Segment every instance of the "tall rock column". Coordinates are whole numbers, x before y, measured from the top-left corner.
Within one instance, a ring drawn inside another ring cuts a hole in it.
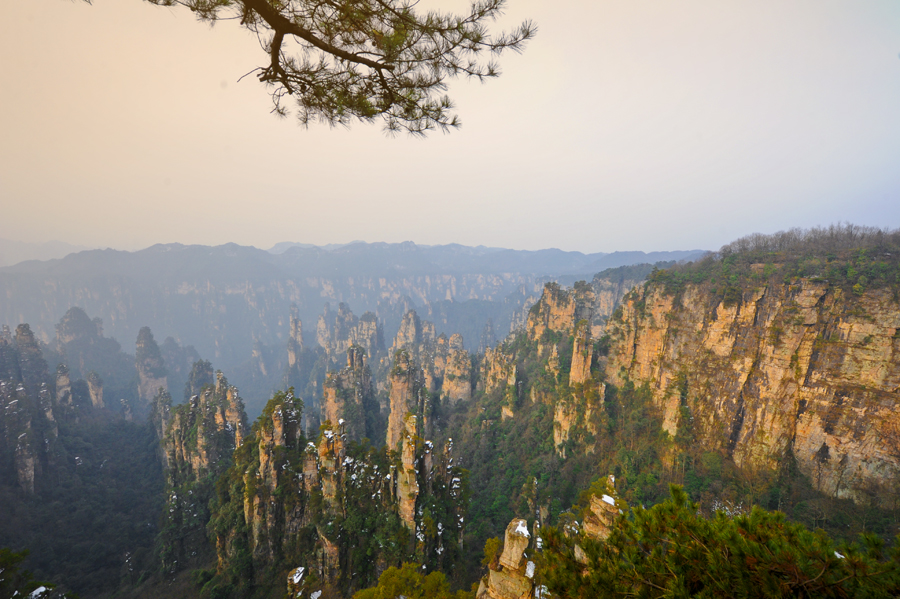
[[[60,364],[57,368],[56,379],[56,397],[58,405],[64,406],[68,406],[72,404],[72,398],[70,378],[68,369],[64,364]]]
[[[593,356],[593,345],[591,341],[591,331],[590,322],[586,320],[580,320],[575,327],[569,384],[583,384],[589,380],[591,376],[591,364]]]
[[[410,356],[409,352],[405,350],[399,350],[395,355],[393,367],[390,374],[390,412],[386,440],[389,450],[396,450],[404,434],[406,423],[406,417],[408,413],[417,413],[419,405],[419,394],[422,387],[421,373],[416,363]]]
[[[514,518],[507,527],[504,538],[504,544],[502,553],[498,561],[489,565],[488,574],[482,579],[476,594],[476,599],[522,599],[531,597],[534,586],[533,579],[535,571],[535,563],[527,559],[525,552],[531,542],[526,519]]]
[[[472,396],[472,362],[468,353],[463,347],[463,339],[461,335],[455,334],[449,338],[449,349],[446,359],[441,390],[442,396],[449,399],[452,404],[462,401],[468,401]]]
[[[416,433],[417,418],[414,414],[408,414],[404,423],[404,434],[402,439],[401,464],[397,474],[398,483],[397,487],[399,512],[401,520],[410,530],[415,530],[416,503],[420,491],[417,479],[416,462],[417,437]]]
[[[160,388],[168,390],[165,364],[158,346],[149,327],[141,327],[136,342],[135,363],[139,379],[138,390],[140,399],[148,406],[155,397]]]
[[[42,383],[48,380],[48,366],[44,359],[38,343],[28,324],[22,324],[17,327],[15,343],[19,358],[19,366],[24,384],[28,392],[36,395]]]
[[[340,371],[328,373],[324,384],[322,404],[323,417],[325,421],[329,421],[336,427],[342,424],[348,440],[357,440],[366,436],[367,426],[366,420],[367,408],[374,409],[375,400],[370,371],[366,361],[366,350],[360,346],[354,345],[347,350],[347,366]]]
[[[87,381],[89,393],[93,407],[99,409],[104,407],[103,392],[103,382],[100,376],[94,371],[90,371],[87,376]]]
[[[288,345],[288,362],[289,368],[295,368],[299,361],[300,354],[303,348],[302,331],[302,322],[298,317],[292,314],[290,317],[290,325]]]

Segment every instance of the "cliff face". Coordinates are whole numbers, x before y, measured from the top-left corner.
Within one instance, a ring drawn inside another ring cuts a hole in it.
[[[241,446],[249,431],[241,398],[221,373],[217,373],[216,384],[191,397],[187,403],[173,407],[171,397],[162,389],[154,399],[153,420],[160,438],[160,446],[165,466],[166,486],[166,501],[165,516],[160,536],[161,554],[164,570],[173,572],[192,564],[201,563],[207,553],[206,527],[209,517],[209,501],[213,497],[215,480],[231,465],[233,451]]]
[[[350,412],[357,407],[351,396],[340,402],[341,391],[364,387],[369,377],[362,348],[350,348],[347,368],[328,377],[330,388],[322,402],[329,415],[315,440],[306,440],[300,428],[302,403],[290,394],[276,393],[253,428],[254,437],[235,453],[235,466],[228,472],[229,486],[209,527],[216,534],[220,576],[226,577],[245,551],[249,551],[258,577],[269,571],[291,571],[290,584],[294,592],[312,593],[326,588],[345,597],[349,591],[373,584],[382,571],[399,560],[416,560],[436,566],[458,558],[464,510],[459,500],[464,489],[459,470],[453,467],[449,447],[437,457],[432,441],[423,441],[417,415],[403,410],[402,442],[398,439],[399,455],[357,444],[352,437]]]
[[[463,341],[460,335],[454,333],[446,344],[447,348],[445,355],[440,344],[435,361],[440,360],[442,367],[442,375],[441,394],[452,403],[470,400],[473,392],[472,377],[472,358],[463,347]]]
[[[364,348],[369,358],[373,359],[378,354],[383,354],[384,350],[383,334],[374,313],[368,312],[358,319],[346,304],[340,302],[337,313],[331,311],[330,306],[326,304],[325,312],[319,316],[316,330],[318,343],[332,359],[348,351],[351,346],[356,345]]]
[[[303,348],[302,327],[302,321],[292,312],[290,319],[289,327],[288,350],[288,368],[294,368],[298,367],[301,353]]]
[[[148,405],[160,389],[168,390],[165,364],[159,348],[149,327],[141,327],[136,341],[135,354],[135,365],[139,378],[138,389],[139,399]]]
[[[391,349],[392,354],[399,350],[404,349],[416,356],[426,353],[432,348],[435,341],[435,330],[433,322],[421,320],[415,310],[409,310],[403,318]]]
[[[386,436],[386,443],[389,450],[397,450],[406,429],[406,419],[408,413],[417,414],[422,410],[427,396],[422,371],[416,362],[410,355],[408,351],[400,350],[395,354],[393,367],[390,373],[390,391],[389,395],[390,411]]]
[[[212,473],[220,473],[227,467],[229,458],[236,447],[240,446],[248,430],[243,404],[236,388],[229,385],[220,371],[214,387],[207,387],[198,395],[191,397],[187,403],[171,408],[171,399],[165,391],[156,396],[156,409],[160,423],[160,429],[165,431],[162,442],[167,470],[167,481],[173,488],[190,481],[197,481]]]
[[[405,353],[421,367],[424,385],[429,393],[438,393],[451,404],[470,399],[473,391],[472,378],[472,360],[464,347],[462,335],[454,334],[448,339],[445,334],[435,337],[435,328],[432,322],[421,320],[415,310],[410,310],[405,315],[391,349],[395,356],[401,351]]]
[[[96,372],[92,371],[87,374],[87,383],[92,406],[97,409],[101,409],[105,406],[103,396],[103,382],[99,375]]]
[[[378,406],[374,393],[371,373],[366,361],[366,352],[361,346],[351,346],[347,351],[347,366],[340,371],[328,373],[323,387],[322,408],[322,421],[329,422],[334,426],[342,426],[348,439],[356,441],[371,435],[374,430],[373,415],[377,414]]]
[[[744,292],[728,306],[705,285],[689,285],[678,295],[666,293],[662,285],[652,284],[637,289],[624,303],[621,319],[612,326],[614,344],[605,370],[610,381],[619,385],[627,378],[649,386],[664,415],[664,428],[674,437],[685,391],[695,433],[703,443],[729,453],[740,468],[773,470],[790,454],[819,490],[838,497],[860,498],[864,490],[874,490],[900,470],[900,455],[890,449],[900,412],[900,306],[889,289],[848,295],[824,282],[800,279],[789,283],[774,280]]]
[[[568,290],[554,283],[548,283],[545,287],[540,301],[530,309],[526,326],[529,338],[533,340],[541,339],[545,331],[560,332],[571,330],[574,324],[581,320],[592,321],[594,294],[590,286],[583,282],[578,282],[572,290]]]
[[[17,326],[15,338],[6,326],[0,334],[0,481],[15,481],[20,490],[27,495],[34,495],[40,488],[43,475],[54,459],[54,445],[58,432],[54,386],[49,376],[46,362],[29,326],[25,324]]]
[[[615,277],[610,273],[599,273],[592,279],[591,284],[594,298],[592,309],[592,335],[597,338],[605,331],[606,325],[625,296],[631,289],[641,284],[650,270],[649,268],[626,267],[624,272]]]

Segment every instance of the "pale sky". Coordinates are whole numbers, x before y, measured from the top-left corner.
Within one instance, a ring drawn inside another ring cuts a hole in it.
[[[900,227],[900,1],[703,0],[565,1],[509,0],[506,26],[531,17],[540,30],[523,54],[501,57],[502,77],[484,84],[457,80],[450,88],[464,126],[459,131],[418,139],[386,136],[379,125],[354,124],[349,130],[313,124],[308,130],[271,115],[268,93],[253,77],[237,79],[265,61],[255,39],[232,22],[202,25],[186,10],[161,8],[136,0],[95,0],[93,6],[71,0],[31,0],[6,4],[0,24],[0,237],[25,241],[59,240],[82,245],[134,249],[160,242],[215,244],[231,242],[267,248],[280,240],[324,244],[354,240],[503,246],[519,249],[557,248],[583,251],[713,249],[744,234],[841,222]],[[457,0],[433,0],[442,7],[466,6]]]

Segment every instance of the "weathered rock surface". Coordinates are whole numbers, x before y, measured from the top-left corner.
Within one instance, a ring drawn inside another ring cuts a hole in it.
[[[57,368],[56,379],[56,393],[57,403],[62,406],[68,406],[72,404],[72,400],[71,385],[68,368],[64,364],[60,364]]]
[[[568,290],[555,283],[547,283],[540,301],[530,309],[527,324],[527,330],[530,339],[537,340],[542,338],[545,331],[558,332],[570,331],[579,320],[592,321],[594,294],[590,286],[582,281],[575,285],[574,289]]]
[[[526,520],[514,518],[507,527],[505,532],[503,549],[497,564],[490,565],[486,576],[482,579],[476,594],[476,599],[524,599],[532,596],[534,585],[534,563],[528,560],[525,553],[531,543],[531,538]]]
[[[341,426],[348,440],[359,440],[368,435],[368,431],[373,429],[371,425],[367,426],[367,416],[378,409],[374,394],[370,369],[366,361],[366,352],[364,348],[354,345],[347,349],[347,366],[340,371],[328,373],[323,387],[322,410],[323,422],[329,422],[335,427]]]
[[[587,320],[582,320],[577,322],[574,332],[574,343],[571,362],[571,367],[569,381],[569,385],[583,384],[591,379],[591,370],[593,354],[593,347],[590,324]]]
[[[681,396],[673,387],[679,376],[685,377],[696,435],[700,442],[728,453],[741,468],[772,470],[791,452],[802,470],[821,491],[839,497],[860,498],[863,489],[876,488],[900,470],[900,456],[885,442],[900,414],[900,307],[890,290],[875,290],[849,296],[824,282],[801,279],[791,283],[776,281],[746,291],[733,305],[726,305],[705,286],[688,285],[678,297],[653,284],[635,290],[623,304],[622,320],[612,326],[615,343],[605,370],[610,381],[620,385],[627,377],[639,384],[648,383],[664,415],[664,428],[675,435]]]
[[[149,327],[141,327],[136,341],[135,352],[135,366],[137,370],[139,379],[138,386],[138,392],[140,400],[148,404],[155,398],[160,388],[168,392],[165,364],[158,346]]]
[[[490,393],[497,389],[505,389],[509,387],[515,387],[517,378],[517,366],[514,358],[504,351],[502,347],[498,347],[494,349],[490,349],[485,353],[482,365],[482,378],[481,382],[485,392]]]
[[[607,493],[600,495],[591,495],[588,511],[584,516],[582,531],[593,539],[603,540],[608,538],[621,511],[621,502],[615,490],[615,478],[610,474],[607,478]]]
[[[359,319],[355,316],[347,305],[341,302],[338,307],[337,313],[333,312],[327,303],[323,314],[319,316],[317,327],[317,342],[326,352],[329,357],[334,358],[346,352],[351,346],[356,345],[365,349],[368,358],[372,359],[384,352],[384,343],[382,330],[374,313],[366,312]]]
[[[90,371],[85,379],[87,383],[92,406],[97,409],[101,409],[104,407],[103,390],[103,382],[99,375],[94,371]]]
[[[425,390],[422,372],[417,363],[406,350],[400,350],[395,354],[393,367],[390,373],[390,412],[386,437],[386,443],[389,450],[398,450],[399,444],[405,434],[407,413],[418,414],[425,399]]]
[[[187,482],[199,480],[211,472],[220,473],[234,449],[240,446],[248,432],[247,420],[242,401],[236,388],[230,386],[220,371],[214,388],[207,387],[201,394],[193,396],[186,404],[172,407],[171,398],[166,391],[160,392],[155,399],[156,418],[165,423],[164,435],[161,440],[167,471],[167,480],[170,487],[174,488]]]
[[[0,473],[7,474],[27,496],[37,494],[48,477],[44,476],[54,460],[54,443],[58,436],[57,407],[53,382],[49,375],[47,365],[40,348],[29,326],[25,324],[17,327],[15,337],[5,325],[0,333]]]
[[[288,350],[288,364],[289,368],[294,368],[298,366],[300,354],[303,348],[302,327],[302,322],[293,312],[290,317],[289,327]]]

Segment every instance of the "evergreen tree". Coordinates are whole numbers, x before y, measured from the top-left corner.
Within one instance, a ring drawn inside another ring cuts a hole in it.
[[[670,499],[649,509],[635,508],[629,518],[621,515],[607,540],[598,540],[576,535],[569,536],[552,529],[545,532],[546,552],[545,580],[550,591],[560,597],[644,597],[648,598],[729,597],[761,598],[796,597],[895,597],[900,593],[900,550],[896,547],[888,555],[881,540],[871,535],[863,535],[861,545],[836,547],[823,531],[812,532],[799,524],[788,522],[783,514],[755,507],[750,514],[732,517],[721,511],[712,518],[704,518],[680,487],[672,485]]]
[[[493,57],[508,49],[520,51],[537,29],[528,21],[509,34],[489,35],[486,24],[500,16],[506,0],[477,0],[467,14],[457,15],[436,11],[416,12],[416,2],[408,0],[342,0],[321,2],[310,0],[147,0],[162,6],[183,5],[203,20],[236,19],[262,41],[267,57],[265,65],[256,69],[257,78],[271,88],[275,112],[286,115],[288,95],[295,100],[301,124],[315,119],[332,124],[347,124],[354,118],[368,122],[380,117],[389,131],[403,130],[419,134],[435,128],[443,130],[459,126],[450,98],[441,94],[446,88],[446,79],[460,74],[482,80],[500,74]]]

